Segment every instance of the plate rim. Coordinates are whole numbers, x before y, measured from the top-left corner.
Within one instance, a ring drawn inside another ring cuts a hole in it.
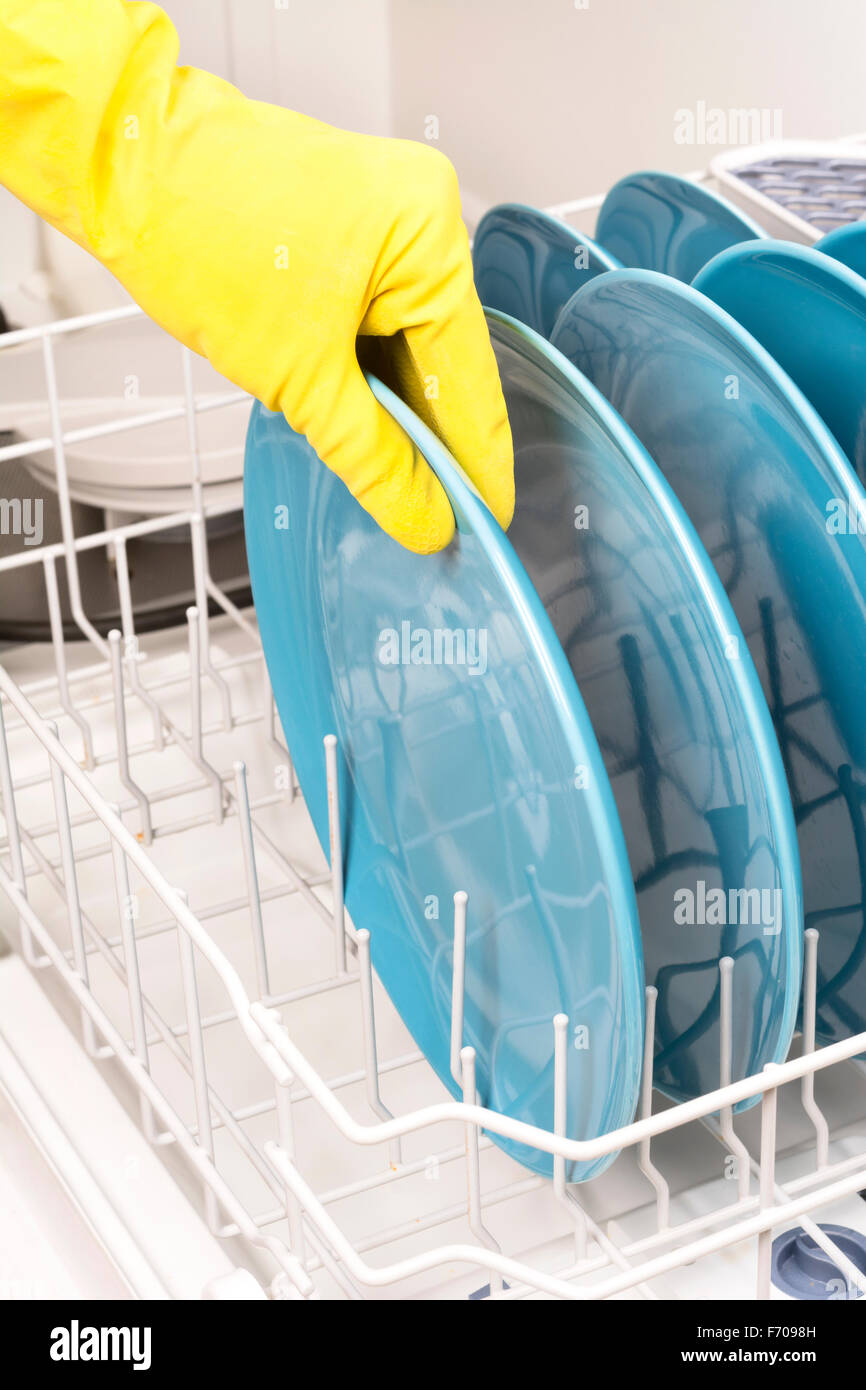
[[[742,259],[747,254],[756,255],[766,253],[783,256],[832,277],[837,277],[866,307],[866,279],[841,261],[821,250],[819,244],[806,245],[777,238],[764,237],[758,249],[744,242],[727,248],[710,259],[697,273],[692,282],[691,287],[715,304],[713,300],[700,289],[698,282],[710,269],[730,259]],[[824,235],[833,236],[854,226],[862,225],[866,236],[866,221],[846,225]],[[791,385],[797,389],[796,385],[790,377]],[[740,324],[741,331],[748,333]],[[724,314],[722,306],[716,305]],[[777,363],[780,370],[785,370]]]
[[[487,219],[504,211],[517,211],[530,214],[559,232],[566,232],[580,244],[585,246],[599,256],[599,259],[610,263],[605,267],[605,271],[625,268],[621,262],[599,242],[593,237],[544,209],[525,203],[514,201],[509,201],[495,204],[486,210],[476,227],[472,242],[473,258],[475,245]],[[498,312],[485,307],[485,312]]]
[[[752,240],[768,240],[768,234],[765,229],[730,199],[723,194],[707,187],[704,181],[700,181],[685,175],[650,167],[632,172],[618,179],[606,193],[598,212],[597,226],[601,219],[610,198],[621,189],[641,178],[660,178],[671,183],[676,183],[694,190],[710,204],[729,214],[752,232]],[[633,267],[622,267],[629,270]]]
[[[855,233],[859,234],[853,239],[866,241],[866,219],[862,218],[848,223],[844,224],[825,233],[816,241],[812,244],[811,249],[817,251],[833,260],[837,259],[832,253],[825,250],[824,245],[828,240],[846,242],[852,238],[850,234]],[[855,274],[860,274],[844,261],[837,261],[837,263]]]

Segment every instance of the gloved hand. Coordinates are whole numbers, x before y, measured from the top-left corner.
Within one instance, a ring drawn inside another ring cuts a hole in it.
[[[291,111],[247,99],[227,82],[193,68],[176,66],[179,40],[169,19],[156,5],[118,0],[0,0],[0,182],[104,263],[152,318],[273,410],[281,410],[385,530],[410,549],[426,553],[447,545],[455,524],[442,488],[401,430],[375,401],[357,364],[355,335],[398,335],[390,349],[402,394],[451,449],[504,527],[510,522],[514,498],[511,437],[492,349],[475,289],[454,171],[446,159],[426,145],[346,133]]]

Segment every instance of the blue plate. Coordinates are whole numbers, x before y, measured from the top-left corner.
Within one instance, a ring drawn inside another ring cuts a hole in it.
[[[505,204],[492,208],[481,220],[473,243],[473,261],[476,287],[482,303],[491,309],[502,311],[548,338],[560,311],[571,296],[588,280],[607,270],[618,268],[621,264],[588,237],[548,214],[520,204]]]
[[[451,1093],[459,1094],[450,1072],[452,897],[457,889],[470,894],[464,1042],[476,1048],[479,1100],[503,1113],[549,1129],[553,1126],[553,1017],[561,1011],[569,1017],[568,1134],[588,1139],[629,1122],[635,1110],[642,1060],[643,976],[636,904],[622,832],[598,745],[563,651],[513,549],[465,477],[437,440],[387,388],[370,379],[375,393],[423,451],[450,497],[460,531],[446,552],[418,557],[387,537],[282,417],[255,405],[248,430],[245,470],[245,521],[251,577],[263,644],[280,715],[317,835],[329,844],[322,738],[334,732],[340,747],[346,902],[356,926],[370,928],[373,964],[413,1036]],[[551,1155],[493,1136],[509,1154],[541,1174],[552,1172]],[[613,1161],[568,1165],[573,1182],[595,1175]]]
[[[665,173],[651,171],[636,173],[621,180],[607,194],[599,214],[595,234],[602,246],[625,266],[660,271],[688,283],[705,263],[727,247],[765,236],[762,229],[726,200],[688,179]]]
[[[493,316],[491,334],[501,374],[515,443],[517,505],[509,536],[547,610],[571,665],[598,737],[622,821],[637,893],[647,979],[657,986],[655,1085],[677,1100],[716,1088],[720,1081],[719,957],[736,958],[732,1074],[737,1079],[785,1057],[794,1023],[799,986],[802,907],[795,830],[781,757],[751,657],[723,588],[684,511],[646,451],[597,390],[536,334]]]
[[[562,313],[553,341],[595,382],[634,429],[677,493],[715,564],[749,644],[776,727],[798,825],[807,924],[820,928],[818,1026],[822,1039],[834,1040],[866,1027],[866,920],[863,909],[866,860],[862,789],[866,787],[866,726],[862,717],[862,693],[866,685],[866,545],[856,523],[864,492],[822,420],[768,354],[731,318],[691,288],[648,272],[622,271],[585,287]]]
[[[759,246],[734,248],[708,264],[696,279],[694,286],[734,317],[765,347],[813,405],[836,438],[861,479],[866,481],[866,280],[818,251],[787,242],[766,240]]]
[[[844,265],[866,279],[866,222],[858,221],[837,228],[820,238],[814,245],[814,249],[830,257]]]

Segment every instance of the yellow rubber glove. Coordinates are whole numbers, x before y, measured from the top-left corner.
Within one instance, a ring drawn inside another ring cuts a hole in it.
[[[385,530],[410,549],[430,553],[449,543],[454,519],[441,487],[406,437],[374,400],[357,365],[356,335],[398,336],[391,351],[403,393],[455,455],[504,527],[513,511],[513,450],[497,369],[473,281],[455,174],[447,159],[425,145],[349,134],[280,107],[251,101],[222,79],[178,63],[178,34],[157,6],[120,0],[0,0],[0,180],[30,207],[101,260],[154,320],[273,410],[281,410]]]

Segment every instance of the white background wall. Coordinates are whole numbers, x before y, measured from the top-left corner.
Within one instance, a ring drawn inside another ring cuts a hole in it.
[[[160,0],[178,29],[181,42],[181,61],[221,73],[257,99],[279,102],[333,123],[377,134],[387,134],[391,131],[389,0]]]
[[[543,203],[603,190],[616,178],[634,169],[651,166],[687,171],[704,166],[717,150],[674,144],[674,112],[703,100],[708,107],[782,108],[784,136],[825,138],[866,128],[866,2],[859,0],[591,0],[584,10],[565,0],[391,0],[394,129],[421,139],[425,114],[439,114],[442,145],[456,162],[465,190],[464,201],[485,204],[506,199]]]

